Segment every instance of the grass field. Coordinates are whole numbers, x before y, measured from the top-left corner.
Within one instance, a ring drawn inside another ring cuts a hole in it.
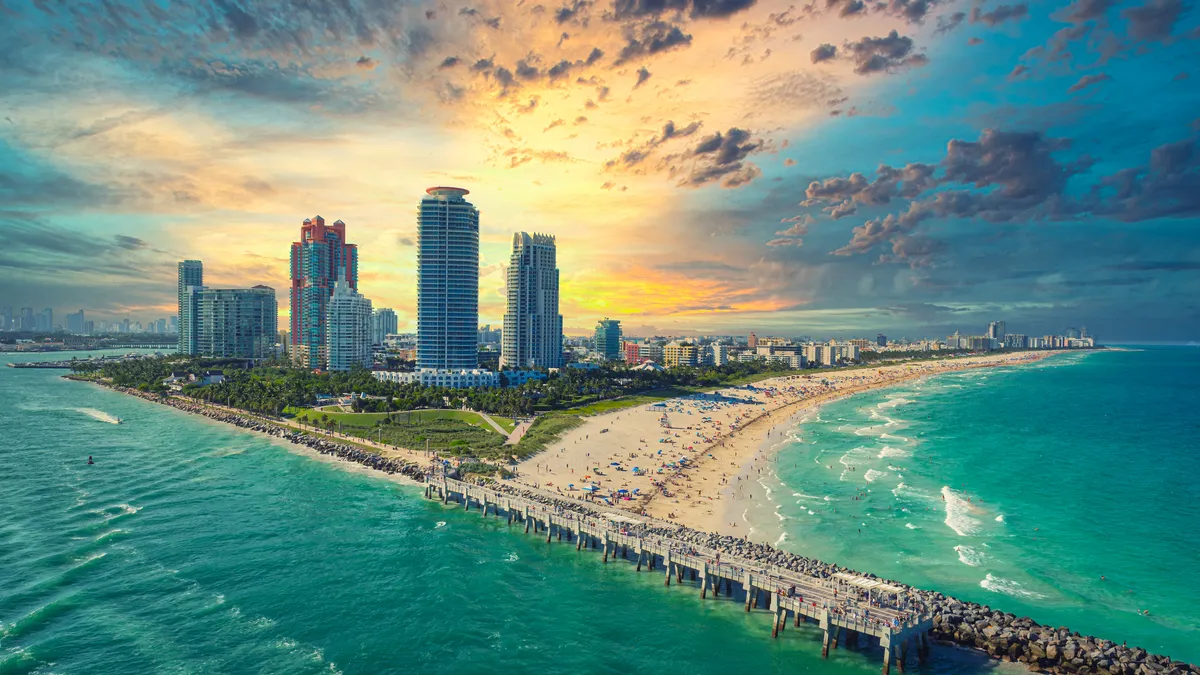
[[[456,410],[417,410],[390,413],[395,424],[409,424],[443,420],[454,420],[494,432],[496,431],[475,412]],[[317,425],[326,419],[344,426],[369,427],[388,417],[388,413],[342,413],[290,408],[284,411],[285,415],[292,414],[296,420]],[[495,421],[510,432],[515,425],[512,419],[492,416]]]
[[[582,424],[583,420],[577,415],[561,413],[538,416],[532,425],[516,446],[506,446],[511,450],[511,454],[523,459],[543,450],[550,444],[557,440],[562,434]]]
[[[652,403],[671,398],[683,396],[705,390],[705,388],[679,387],[671,387],[649,391],[642,394],[629,396],[598,402],[564,410],[562,413],[589,416]]]

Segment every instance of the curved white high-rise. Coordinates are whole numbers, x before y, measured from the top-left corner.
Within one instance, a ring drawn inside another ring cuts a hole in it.
[[[434,187],[427,190],[419,205],[418,213],[417,274],[418,289],[417,308],[417,367],[421,369],[463,370],[476,368],[478,364],[477,339],[478,319],[479,249],[479,211],[464,198],[469,190],[453,187]]]

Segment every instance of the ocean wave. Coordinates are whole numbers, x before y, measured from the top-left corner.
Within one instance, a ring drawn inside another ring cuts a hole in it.
[[[998,522],[1005,522],[1004,516],[1005,515],[1001,514],[996,516],[995,521]]]
[[[986,557],[984,554],[968,546],[958,545],[953,548],[957,553],[960,562],[969,566],[977,567],[981,565]]]
[[[875,406],[879,409],[890,409],[913,402],[913,401],[902,396],[896,396],[879,403]]]
[[[435,525],[435,529],[438,529],[446,526],[448,524],[444,521],[438,521]]]
[[[119,424],[120,420],[114,416],[102,411],[90,408],[75,408],[72,410],[86,415],[98,421],[113,424]]]
[[[912,523],[906,523],[906,528],[911,529],[919,529],[918,526],[913,525]]]
[[[881,459],[899,457],[905,457],[909,456],[909,453],[901,449],[888,446],[884,446],[878,454],[877,458]]]
[[[960,536],[970,536],[978,533],[980,526],[979,521],[970,515],[971,505],[964,499],[947,486],[943,486],[941,493],[945,501],[945,507],[946,517],[944,521],[946,525],[956,532]]]
[[[787,533],[781,533],[778,539],[774,542],[774,546],[777,547],[784,543],[787,538]]]
[[[980,581],[980,586],[987,590],[1019,598],[1034,599],[1038,599],[1045,598],[1045,595],[1023,588],[1018,582],[998,577],[988,573],[985,579]]]
[[[864,479],[868,482],[873,482],[879,478],[887,475],[886,472],[881,472],[874,469],[869,469],[864,475]]]

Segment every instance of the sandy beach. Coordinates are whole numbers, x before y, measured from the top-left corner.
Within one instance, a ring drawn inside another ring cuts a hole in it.
[[[1016,354],[983,355],[861,369],[802,371],[762,381],[748,387],[733,387],[594,416],[539,454],[519,464],[519,482],[566,496],[584,498],[590,485],[598,488],[596,496],[614,494],[613,506],[678,522],[703,531],[745,536],[745,527],[734,514],[742,501],[751,499],[752,492],[736,489],[757,461],[770,456],[801,416],[826,403],[871,390],[930,375],[973,368],[1017,365],[1037,361],[1055,352],[1039,351]]]

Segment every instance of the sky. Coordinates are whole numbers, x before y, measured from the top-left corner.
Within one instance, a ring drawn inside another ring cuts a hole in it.
[[[463,186],[481,212],[480,323],[502,323],[506,267],[514,231],[543,232],[557,237],[565,332],[584,335],[604,316],[621,320],[627,334],[891,335],[913,337],[982,332],[990,320],[1006,320],[1009,332],[1039,335],[1084,325],[1103,341],[1200,339],[1200,12],[1187,0],[1037,2],[957,0],[625,0],[408,2],[388,0],[0,0],[0,305],[87,312],[89,318],[146,320],[175,314],[177,260],[203,259],[208,286],[273,286],[286,326],[289,248],[305,218],[343,219],[360,255],[360,290],[378,307],[395,308],[403,331],[415,329],[415,211],[426,187]]]

